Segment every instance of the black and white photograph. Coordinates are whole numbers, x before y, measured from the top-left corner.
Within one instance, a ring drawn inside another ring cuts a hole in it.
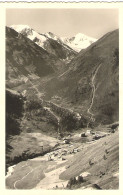
[[[6,109],[5,114],[5,188],[9,190],[83,190],[101,190],[119,190],[119,8],[105,8],[85,8],[81,6],[78,8],[60,8],[60,6],[56,8],[10,8],[6,8],[5,37],[5,102]]]

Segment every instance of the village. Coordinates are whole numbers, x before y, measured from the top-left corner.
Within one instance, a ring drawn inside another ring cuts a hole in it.
[[[118,131],[119,127],[119,123],[116,122],[110,126],[106,127],[107,128],[103,130],[105,131],[95,131],[91,129],[88,129],[83,132],[75,134],[75,132],[73,135],[69,133],[68,136],[61,138],[59,136],[59,142],[58,147],[56,147],[54,151],[50,152],[45,155],[47,161],[53,161],[57,160],[62,161],[68,160],[68,158],[81,151],[82,151],[85,145],[85,143],[87,144],[91,144],[96,142],[96,140],[98,140],[104,137],[109,136],[109,135]]]

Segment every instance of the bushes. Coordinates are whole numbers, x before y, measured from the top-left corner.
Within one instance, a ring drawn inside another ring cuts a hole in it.
[[[16,135],[20,133],[21,132],[20,125],[20,120],[23,115],[24,107],[24,99],[22,95],[18,93],[14,93],[14,91],[11,91],[7,90],[6,93],[6,137],[10,135]]]
[[[7,114],[6,115],[6,138],[10,135],[16,135],[20,134],[21,131],[20,124],[17,119],[12,117],[11,115]]]
[[[75,186],[79,185],[84,182],[84,180],[82,176],[80,174],[77,178],[76,180],[76,177],[70,178],[69,182],[68,180],[67,188],[70,189],[73,187],[77,187]]]
[[[29,99],[26,103],[26,110],[29,111],[36,109],[38,109],[42,107],[42,102],[37,100],[30,100],[29,102]]]
[[[77,182],[76,178],[74,177],[72,178],[68,181],[67,188],[71,189],[71,187],[75,185]]]
[[[89,164],[91,167],[94,163],[90,158],[89,163]]]
[[[8,90],[6,92],[6,113],[10,114],[11,115],[16,118],[22,117],[23,113],[24,99],[22,95],[20,94],[15,94],[11,92]]]
[[[104,155],[103,158],[105,161],[107,159],[106,155]]]
[[[119,50],[120,49],[116,48],[113,53],[114,60],[116,65],[118,66],[119,64]]]
[[[78,176],[78,183],[82,183],[84,181],[82,176]]]

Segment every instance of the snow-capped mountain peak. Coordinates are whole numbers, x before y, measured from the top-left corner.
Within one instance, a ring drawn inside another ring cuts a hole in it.
[[[76,34],[74,37],[69,38],[65,38],[61,39],[64,40],[65,44],[66,44],[73,49],[78,52],[83,49],[87,48],[89,46],[94,42],[97,40],[97,39],[90,37],[81,33]]]
[[[69,47],[65,44],[64,43],[60,38],[60,37],[56,35],[51,32],[44,33],[42,34],[37,32],[33,29],[31,28],[27,25],[13,25],[9,27],[20,33],[24,35],[25,36],[29,39],[36,43],[37,45],[41,47],[45,50],[51,54],[58,56],[62,59],[62,58],[67,59],[68,55],[70,59],[70,57],[74,57],[74,56],[76,53],[73,49]],[[58,50],[58,47],[60,51],[61,49],[61,54]]]
[[[57,41],[58,43],[62,43],[62,40],[60,36],[56,35],[51,32],[44,33],[45,37],[46,35],[47,37]]]
[[[9,27],[24,35],[33,41],[38,45],[44,49],[46,49],[45,46],[46,41],[50,38],[56,41],[68,49],[71,50],[71,49],[78,52],[83,49],[84,49],[91,45],[91,44],[97,40],[97,39],[90,37],[81,33],[79,33],[74,36],[70,38],[62,37],[58,36],[51,32],[44,33],[42,34],[38,33],[27,25],[13,25]]]
[[[25,29],[32,29],[27,25],[13,25],[9,27],[17,31],[18,32],[20,32]]]
[[[57,36],[51,32],[46,32],[48,33],[44,33],[47,37],[52,38],[57,38],[59,36]]]
[[[15,30],[19,33],[20,33],[24,35],[28,38],[33,41],[38,45],[44,49],[46,49],[44,47],[44,43],[47,39],[46,36],[40,34],[35,31],[30,27],[27,25],[13,25],[9,27]]]
[[[75,40],[82,41],[87,40],[96,41],[96,39],[88,36],[84,34],[80,33],[78,33],[77,35],[76,33]]]

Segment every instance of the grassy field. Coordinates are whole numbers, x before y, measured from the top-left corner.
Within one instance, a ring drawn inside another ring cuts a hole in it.
[[[22,133],[19,135],[15,136],[11,136],[11,137],[8,142],[9,146],[11,146],[11,151],[7,153],[8,161],[9,166],[20,162],[23,161],[28,160],[26,159],[31,159],[37,156],[40,156],[50,151],[57,143],[57,139],[47,136],[41,133]]]
[[[78,143],[76,141],[77,137],[73,136],[73,141],[69,144],[65,144],[61,143],[54,151],[48,153],[43,156],[38,157],[31,160],[21,162],[14,168],[14,172],[6,180],[6,184],[7,188],[14,189],[34,189],[32,188],[39,189],[67,189],[66,187],[68,182],[71,178],[76,177],[83,174],[84,182],[72,186],[71,189],[87,189],[94,188],[93,185],[96,184],[102,189],[118,189],[119,181],[119,148],[119,133],[118,131],[113,134],[108,135],[98,140],[92,142],[81,143],[80,139]],[[70,152],[75,150],[78,149],[78,152]],[[49,155],[51,158],[49,161]]]

